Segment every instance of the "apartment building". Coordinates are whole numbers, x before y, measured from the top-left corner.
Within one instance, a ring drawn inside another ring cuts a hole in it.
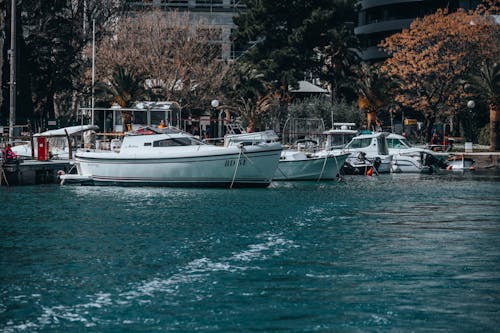
[[[359,0],[358,23],[355,29],[355,33],[360,40],[362,59],[366,61],[380,61],[387,57],[386,53],[377,46],[383,39],[408,27],[415,18],[424,16],[433,13],[439,8],[448,8],[451,10],[462,8],[468,9],[476,7],[482,1],[478,0],[375,0]]]
[[[241,50],[235,50],[230,38],[233,28],[234,30],[233,17],[246,7],[237,0],[146,0],[140,1],[126,0],[129,10],[161,9],[167,11],[187,11],[191,20],[195,21],[202,20],[212,25],[219,27],[221,32],[218,36],[218,40],[214,40],[214,43],[220,43],[221,55],[221,59],[231,59],[237,57],[241,52]]]

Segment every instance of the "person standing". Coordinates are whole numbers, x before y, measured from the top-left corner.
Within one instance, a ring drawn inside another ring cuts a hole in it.
[[[15,160],[17,156],[11,149],[9,144],[6,144],[5,148],[2,151],[2,156],[5,160],[6,162]]]

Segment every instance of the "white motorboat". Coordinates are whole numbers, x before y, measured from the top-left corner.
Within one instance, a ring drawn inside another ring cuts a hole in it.
[[[22,159],[30,158],[34,157],[36,160],[38,156],[38,152],[36,140],[40,137],[46,137],[48,149],[52,159],[69,159],[70,144],[72,149],[76,149],[83,141],[83,138],[90,133],[97,131],[99,127],[95,125],[76,125],[47,131],[33,135],[35,147],[33,148],[31,142],[27,142],[23,144],[11,147],[13,152]]]
[[[450,155],[447,161],[447,164],[446,169],[452,171],[464,171],[468,170],[472,171],[476,170],[474,165],[475,161],[473,159],[465,157],[463,154],[459,154],[461,155]]]
[[[265,142],[261,140],[252,141],[248,140],[240,143],[217,146],[204,143],[193,136],[174,128],[169,128],[160,130],[156,128],[147,128],[140,133],[136,132],[125,135],[121,141],[111,142],[110,150],[89,149],[85,150],[78,150],[75,155],[75,162],[77,174],[64,174],[60,176],[61,182],[81,182],[85,184],[106,185],[137,185],[182,186],[237,187],[265,187],[269,185],[277,168],[282,146],[279,142]]]
[[[275,174],[273,180],[329,180],[336,179],[349,154],[348,153],[332,154],[334,153],[328,154],[308,153],[294,149],[289,149],[283,151]]]
[[[339,172],[349,154],[344,153],[336,154],[324,151],[319,149],[317,141],[310,139],[299,139],[291,147],[282,151],[278,166],[274,175],[273,180],[327,180],[336,179]],[[233,134],[225,136],[225,145],[228,146],[236,144],[253,144],[257,142],[273,142],[279,139],[277,135],[272,131],[263,131],[265,132]]]
[[[357,130],[351,129],[356,125],[353,123],[334,123],[332,129],[322,132],[326,137],[325,149],[329,150],[334,149],[340,149],[344,147],[348,143],[358,134]]]
[[[392,133],[387,136],[387,141],[389,152],[389,154],[393,155],[392,166],[392,172],[399,173],[431,173],[440,168],[444,168],[445,164],[441,160],[432,150],[412,146],[404,136]]]
[[[342,149],[335,149],[331,152],[346,152],[351,154],[347,159],[342,170],[346,174],[365,174],[371,168],[375,169],[375,173],[390,173],[393,156],[389,154],[386,139],[387,133],[383,132],[370,133],[372,132],[356,136]]]

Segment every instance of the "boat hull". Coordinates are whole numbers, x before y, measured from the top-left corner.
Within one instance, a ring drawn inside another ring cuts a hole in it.
[[[82,153],[76,155],[75,162],[79,175],[85,176],[94,185],[128,185],[137,186],[141,185],[164,186],[201,187],[265,187],[269,185],[277,167],[282,146],[278,144],[269,144],[263,147],[259,145],[242,148],[220,148],[220,150],[210,150],[205,153],[199,152],[195,155],[141,158],[121,156],[110,152],[101,155],[94,153]]]
[[[415,158],[410,156],[400,155],[394,155],[392,165],[392,172],[397,173],[433,173],[433,166],[425,165],[421,165],[423,164],[419,160]]]
[[[352,154],[347,159],[342,169],[342,172],[347,175],[365,175],[372,167],[375,168],[375,173],[390,173],[391,171],[392,160],[393,156],[391,155],[382,155],[374,157],[367,157],[360,159],[358,154]]]
[[[343,155],[335,156],[331,155],[324,157],[309,158],[304,160],[280,160],[275,174],[273,180],[329,180],[336,179],[339,172],[349,154],[345,154]]]
[[[462,157],[454,157],[448,160],[446,169],[452,171],[475,170],[474,163],[476,162],[472,159],[470,158],[466,158]]]

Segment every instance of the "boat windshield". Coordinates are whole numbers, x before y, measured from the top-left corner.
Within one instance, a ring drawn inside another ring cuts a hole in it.
[[[348,144],[346,146],[347,149],[351,149],[366,148],[370,146],[372,139],[371,137],[367,138],[353,138],[351,142]]]
[[[167,147],[184,146],[201,145],[202,143],[189,137],[180,137],[178,138],[171,138],[160,140],[154,141],[153,143],[153,147]]]
[[[387,138],[387,143],[389,148],[402,149],[406,149],[411,147],[411,146],[406,139],[394,138]]]
[[[383,155],[387,155],[389,154],[387,145],[387,141],[385,136],[382,135],[377,138],[378,150],[378,154]]]
[[[346,144],[352,140],[352,138],[356,136],[356,133],[333,133],[328,135],[328,139],[330,148],[341,148],[345,146]]]

